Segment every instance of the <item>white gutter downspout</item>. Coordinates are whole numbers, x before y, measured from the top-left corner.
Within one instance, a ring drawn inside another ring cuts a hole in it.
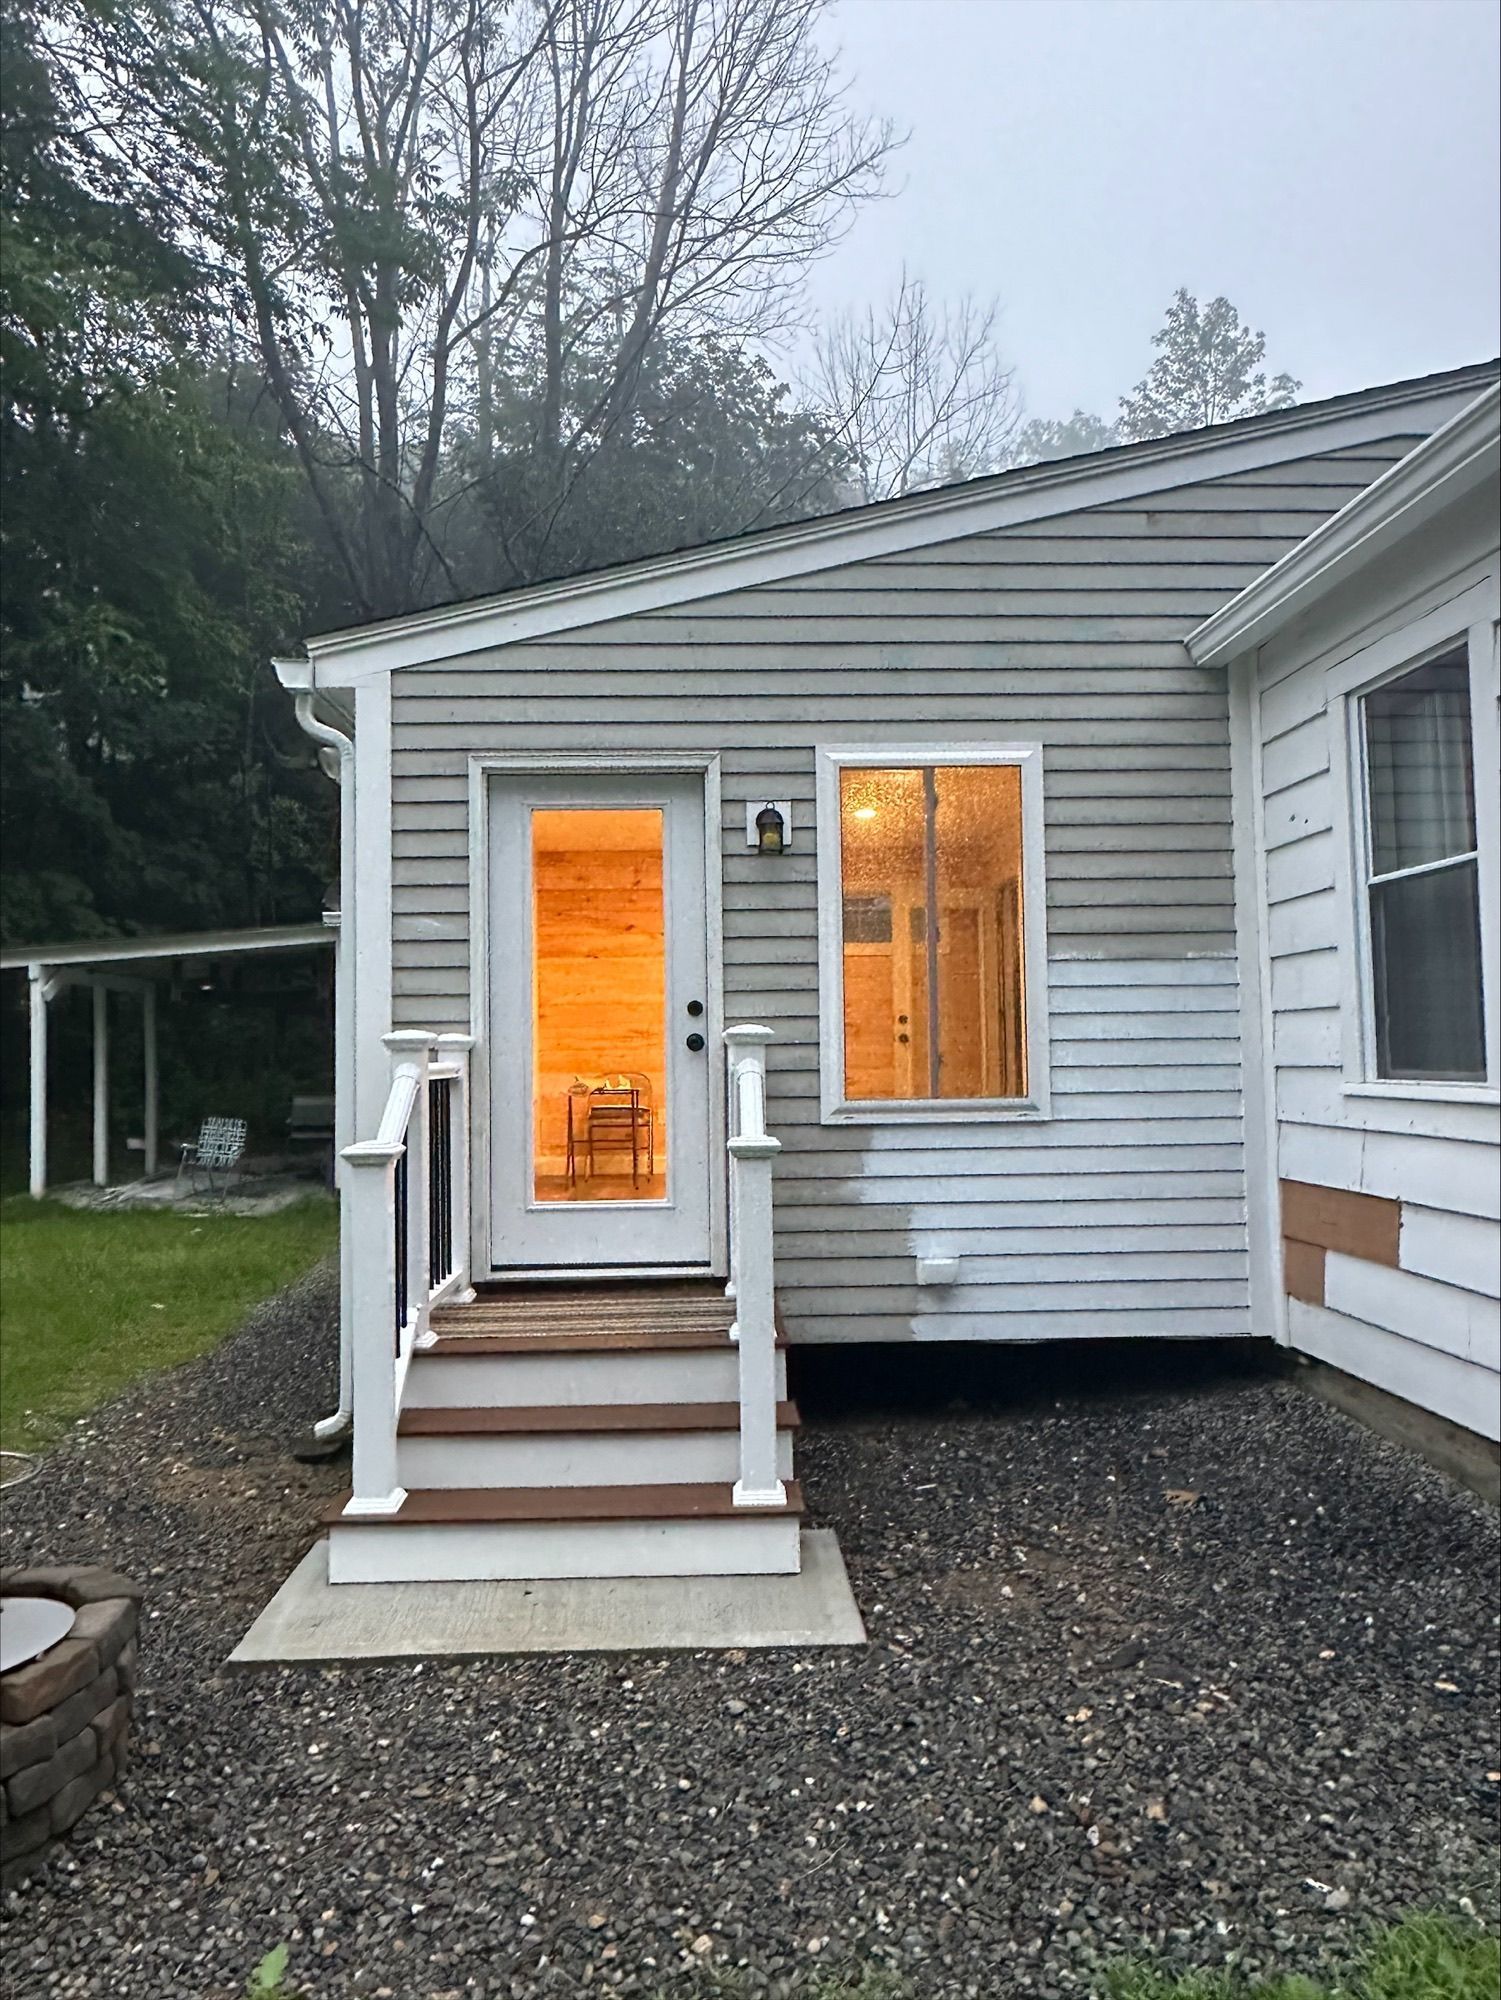
[[[294,709],[299,726],[319,747],[319,767],[340,786],[339,914],[326,913],[324,920],[335,932],[335,1125],[334,1148],[335,1177],[340,1199],[340,1316],[338,1407],[334,1413],[314,1423],[314,1435],[322,1441],[341,1437],[352,1428],[352,1233],[348,1212],[347,1167],[342,1154],[355,1140],[354,976],[353,745],[350,735],[315,716],[313,688],[305,686],[294,689]]]

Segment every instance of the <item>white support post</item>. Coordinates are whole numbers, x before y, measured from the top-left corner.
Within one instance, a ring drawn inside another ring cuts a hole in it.
[[[351,1144],[342,1155],[346,1166],[345,1213],[352,1241],[352,1379],[353,1451],[350,1498],[343,1512],[350,1517],[394,1514],[407,1496],[398,1479],[394,1307],[396,1278],[393,1214],[395,1166],[402,1153],[402,1142],[379,1139]]]
[[[470,1055],[475,1037],[466,1033],[446,1032],[436,1036],[436,1059],[456,1066],[458,1073],[453,1086],[451,1129],[452,1158],[451,1173],[452,1203],[453,1287],[448,1299],[454,1303],[470,1303],[476,1296],[472,1280],[470,1229],[470,1185],[471,1163],[475,1155],[470,1127]]]
[[[93,1034],[93,1142],[92,1175],[94,1184],[101,1187],[107,1185],[109,1164],[108,989],[95,981],[92,988]]]
[[[774,1250],[772,1196],[772,1166],[781,1146],[765,1131],[765,1046],[774,1036],[765,1026],[739,1026],[723,1032],[730,1053],[731,1109],[730,1169],[738,1243],[735,1265],[740,1405],[740,1475],[733,1489],[734,1505],[747,1508],[785,1505],[785,1489],[778,1474]]]
[[[29,1159],[29,1192],[34,1199],[45,1195],[47,1180],[48,1024],[48,1007],[51,994],[47,965],[33,962],[28,968],[30,1048]]]
[[[397,1030],[382,1037],[394,1065],[411,1065],[415,1078],[412,1108],[406,1131],[407,1250],[407,1295],[409,1320],[415,1318],[414,1343],[427,1344],[431,1284],[428,1188],[429,1166],[429,1110],[428,1069],[435,1036],[424,1030]]]
[[[353,1236],[349,1186],[351,1175],[343,1155],[355,1137],[354,1059],[353,1052],[354,1021],[351,941],[344,931],[343,905],[338,912],[325,912],[323,921],[334,933],[334,1180],[340,1208],[339,1398],[334,1413],[314,1423],[314,1436],[323,1440],[342,1437],[352,1422],[354,1313]],[[352,836],[352,755],[340,759],[341,861],[342,896],[347,898],[354,870],[347,860]]]
[[[158,1169],[159,1139],[159,1088],[157,991],[154,983],[147,982],[142,989],[143,1049],[143,1170],[147,1180],[154,1178]]]

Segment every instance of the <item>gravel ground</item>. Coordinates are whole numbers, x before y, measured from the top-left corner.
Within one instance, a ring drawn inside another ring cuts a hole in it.
[[[152,1382],[77,1429],[7,1507],[7,1561],[108,1561],[149,1585],[136,1762],[115,1798],[79,1827],[63,1857],[6,1904],[7,1999],[83,1994],[135,2000],[239,1996],[258,1957],[284,1939],[296,1992],[418,2000],[707,1991],[726,1969],[752,1967],[745,1991],[798,1994],[825,1968],[890,1967],[918,2000],[1088,1993],[1099,1960],[1159,1946],[1170,1960],[1312,1967],[1350,1947],[1363,1920],[1467,1895],[1487,1914],[1496,1901],[1497,1521],[1486,1506],[1282,1381],[1188,1369],[1173,1356],[1092,1354],[1089,1394],[1002,1349],[964,1363],[962,1406],[926,1356],[901,1415],[889,1398],[902,1363],[862,1370],[865,1407],[838,1406],[827,1355],[809,1379],[800,1464],[816,1519],[837,1529],[874,1642],[868,1650],[225,1673],[224,1656],[309,1543],[316,1506],[345,1474],[294,1463],[283,1441],[327,1402],[331,1278],[323,1272],[267,1305],[215,1356]]]

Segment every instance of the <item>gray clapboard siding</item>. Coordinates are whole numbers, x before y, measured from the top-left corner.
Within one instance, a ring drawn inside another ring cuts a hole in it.
[[[1492,503],[1451,515],[1400,546],[1262,648],[1256,670],[1261,739],[1267,946],[1270,952],[1277,1172],[1282,1178],[1394,1199],[1401,1204],[1399,1269],[1329,1252],[1323,1306],[1289,1301],[1289,1335],[1297,1347],[1471,1428],[1494,1428],[1501,1357],[1501,1149],[1495,1105],[1449,1103],[1438,1112],[1410,1099],[1376,1101],[1348,1092],[1345,1075],[1346,1006],[1360,973],[1346,958],[1349,933],[1339,887],[1336,761],[1346,755],[1333,721],[1329,677],[1363,645],[1409,622],[1416,609],[1440,603],[1481,564],[1500,565]]]
[[[906,552],[396,674],[393,684],[395,990],[398,1019],[444,1029],[471,1025],[463,930],[468,879],[466,761],[472,753],[689,747],[721,752],[725,1015],[772,1025],[769,1117],[784,1146],[775,1178],[780,1294],[795,1338],[1048,1338],[1112,1333],[1237,1334],[1248,1332],[1228,711],[1222,675],[1192,666],[1183,635],[1402,454],[1407,436],[1387,443],[1308,455],[1270,469]],[[819,1123],[815,748],[820,742],[933,740],[1043,742],[1054,1117],[1046,1123],[850,1127]],[[793,801],[794,846],[776,871],[744,848],[744,806],[769,796]],[[915,1286],[914,1255],[941,1239],[961,1256],[961,1283],[942,1292]]]

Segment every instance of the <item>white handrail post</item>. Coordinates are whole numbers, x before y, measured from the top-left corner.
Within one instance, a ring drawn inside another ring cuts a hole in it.
[[[48,1008],[52,993],[48,966],[33,962],[28,968],[30,1018],[29,1193],[38,1200],[45,1194],[47,1183],[48,1089]]]
[[[725,1030],[724,1038],[730,1053],[731,1105],[730,1174],[738,1245],[733,1266],[739,1354],[740,1428],[740,1475],[732,1492],[736,1507],[782,1506],[786,1491],[778,1473],[774,1246],[772,1196],[772,1166],[781,1146],[767,1133],[765,1123],[765,1046],[774,1036],[769,1028],[747,1025]]]
[[[471,1169],[470,1094],[472,1035],[444,1032],[436,1037],[438,1059],[455,1065],[458,1073],[454,1082],[450,1124],[452,1216],[453,1302],[466,1303],[475,1298],[471,1267],[470,1221],[470,1175]]]
[[[109,1031],[108,992],[104,985],[96,981],[92,985],[93,1043],[93,1109],[92,1176],[95,1185],[103,1187],[107,1182],[109,1163]]]
[[[352,1495],[343,1512],[351,1516],[395,1513],[407,1496],[398,1481],[394,1306],[396,1291],[395,1240],[392,1219],[395,1169],[403,1150],[401,1142],[375,1139],[346,1146],[342,1156],[347,1166],[345,1210],[351,1233],[352,1321],[351,1377],[353,1428]]]
[[[426,1343],[431,1285],[428,1188],[429,1168],[429,1065],[435,1037],[425,1030],[396,1030],[382,1037],[392,1059],[393,1071],[406,1064],[414,1071],[414,1094],[406,1132],[407,1320],[414,1321],[413,1339]]]
[[[142,990],[143,1064],[143,1170],[146,1180],[154,1179],[158,1169],[159,1137],[159,1080],[157,990],[154,982],[148,980]]]

